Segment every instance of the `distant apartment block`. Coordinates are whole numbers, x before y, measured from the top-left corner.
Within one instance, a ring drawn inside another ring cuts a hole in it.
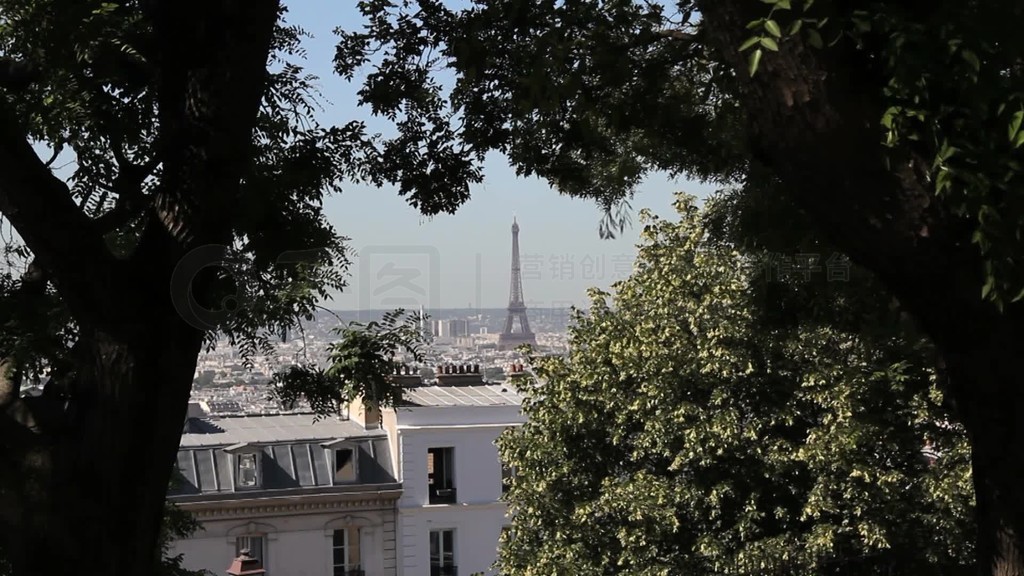
[[[418,375],[395,375],[406,389],[406,404],[382,414],[403,489],[399,502],[397,523],[399,576],[468,576],[474,573],[495,574],[491,567],[496,559],[500,533],[510,523],[507,506],[501,499],[508,474],[500,462],[495,441],[506,428],[523,424],[521,398],[509,388],[483,381],[478,366],[447,366],[439,370],[436,383],[425,384]],[[376,416],[357,405],[351,409],[353,416],[372,421]]]
[[[401,489],[394,474],[388,439],[382,430],[367,430],[355,422],[327,419],[314,423],[312,414],[205,418],[197,415],[193,413],[186,423],[178,455],[178,485],[170,491],[170,500],[196,515],[204,528],[195,537],[175,543],[174,554],[183,553],[185,568],[223,574],[234,558],[245,551],[259,562],[269,576],[396,576],[395,508]]]
[[[469,335],[469,324],[468,320],[452,319],[448,320],[437,320],[432,323],[432,335],[437,338],[452,338],[465,337]]]

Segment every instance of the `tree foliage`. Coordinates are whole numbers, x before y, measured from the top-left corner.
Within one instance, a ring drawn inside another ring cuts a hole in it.
[[[168,502],[165,506],[164,522],[159,542],[160,557],[161,561],[156,573],[159,576],[213,576],[208,570],[189,570],[183,566],[184,560],[184,554],[171,554],[174,541],[190,538],[203,529],[195,517],[175,504]]]
[[[394,407],[403,401],[403,388],[394,384],[392,378],[403,358],[411,357],[415,363],[422,362],[423,334],[419,325],[419,315],[407,315],[402,309],[385,313],[380,321],[372,321],[365,324],[354,322],[334,330],[339,339],[328,346],[327,368],[314,365],[295,365],[273,376],[273,395],[285,405],[289,405],[301,398],[306,400],[318,416],[336,415],[349,403],[359,398],[369,408]]]
[[[592,290],[590,310],[576,313],[568,357],[534,358],[538,383],[520,384],[527,423],[499,439],[502,457],[517,470],[508,496],[514,515],[513,529],[501,551],[500,570],[524,576],[563,574],[821,574],[845,562],[901,574],[944,573],[970,564],[973,497],[966,439],[960,426],[950,423],[936,384],[933,350],[863,271],[852,270],[849,282],[765,278],[764,252],[739,251],[723,242],[709,242],[706,214],[689,197],[678,197],[679,223],[643,214],[642,241],[633,276],[613,286],[613,294]]]
[[[267,92],[260,107],[254,138],[253,166],[242,183],[241,203],[228,213],[234,230],[223,251],[194,265],[219,267],[221,280],[214,294],[202,296],[196,305],[210,313],[192,320],[214,335],[214,328],[223,331],[248,361],[257,353],[271,353],[273,336],[311,318],[321,300],[345,285],[343,273],[348,261],[342,238],[325,220],[320,207],[325,194],[337,189],[342,178],[358,178],[366,166],[359,150],[368,137],[357,122],[340,127],[320,127],[312,115],[320,107],[315,78],[303,72],[301,41],[306,32],[281,20],[274,33]],[[51,1],[13,2],[0,8],[6,19],[0,33],[4,56],[10,60],[30,62],[38,77],[26,90],[10,95],[10,112],[23,120],[29,137],[55,153],[51,165],[73,165],[68,179],[74,199],[105,233],[112,250],[124,258],[131,257],[141,237],[143,217],[154,205],[157,188],[164,178],[157,138],[159,120],[156,81],[159,70],[151,23],[135,3],[73,2]],[[41,311],[41,322],[52,317],[61,304],[36,301],[19,316],[11,316],[19,326],[52,341],[56,332],[75,332],[66,314],[66,323],[34,325],[22,317]],[[38,378],[45,373],[38,368],[58,363],[71,347],[40,347],[33,339],[20,338],[32,355],[22,365],[27,376]],[[16,301],[17,278],[9,278],[3,285],[5,300]],[[32,253],[23,251],[10,272],[25,271]]]

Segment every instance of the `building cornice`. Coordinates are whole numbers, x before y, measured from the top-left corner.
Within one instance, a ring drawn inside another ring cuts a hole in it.
[[[440,513],[467,510],[474,510],[495,509],[508,510],[508,503],[498,501],[497,502],[468,503],[445,505],[399,505],[398,508],[402,514],[425,513],[429,514],[434,513]]]
[[[482,429],[505,428],[518,426],[522,426],[524,422],[520,421],[518,422],[488,423],[466,424],[399,424],[396,428],[399,430],[427,430],[472,429]]]
[[[312,514],[337,511],[376,510],[393,510],[402,491],[399,489],[370,492],[344,493],[256,498],[237,498],[225,500],[181,501],[177,503],[179,507],[191,513],[199,520],[233,519],[257,516],[261,517]]]

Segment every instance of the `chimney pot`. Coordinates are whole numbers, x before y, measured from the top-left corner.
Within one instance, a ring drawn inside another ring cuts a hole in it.
[[[227,570],[228,576],[262,576],[266,571],[262,566],[260,560],[249,556],[249,549],[243,549],[237,558],[235,558]]]

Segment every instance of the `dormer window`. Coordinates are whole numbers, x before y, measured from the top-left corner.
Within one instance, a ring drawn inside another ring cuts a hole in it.
[[[239,487],[256,487],[258,479],[256,458],[256,454],[238,454],[238,483]]]
[[[335,485],[340,484],[352,483],[358,481],[358,472],[357,468],[358,460],[358,451],[356,446],[342,438],[322,445],[327,450],[333,471],[333,482]]]
[[[335,482],[339,483],[354,482],[356,479],[354,450],[350,448],[342,448],[334,451],[335,459]]]
[[[261,464],[262,448],[257,445],[245,443],[224,448],[224,452],[232,455],[234,464],[234,484],[236,489],[251,489],[260,487],[262,478]]]

